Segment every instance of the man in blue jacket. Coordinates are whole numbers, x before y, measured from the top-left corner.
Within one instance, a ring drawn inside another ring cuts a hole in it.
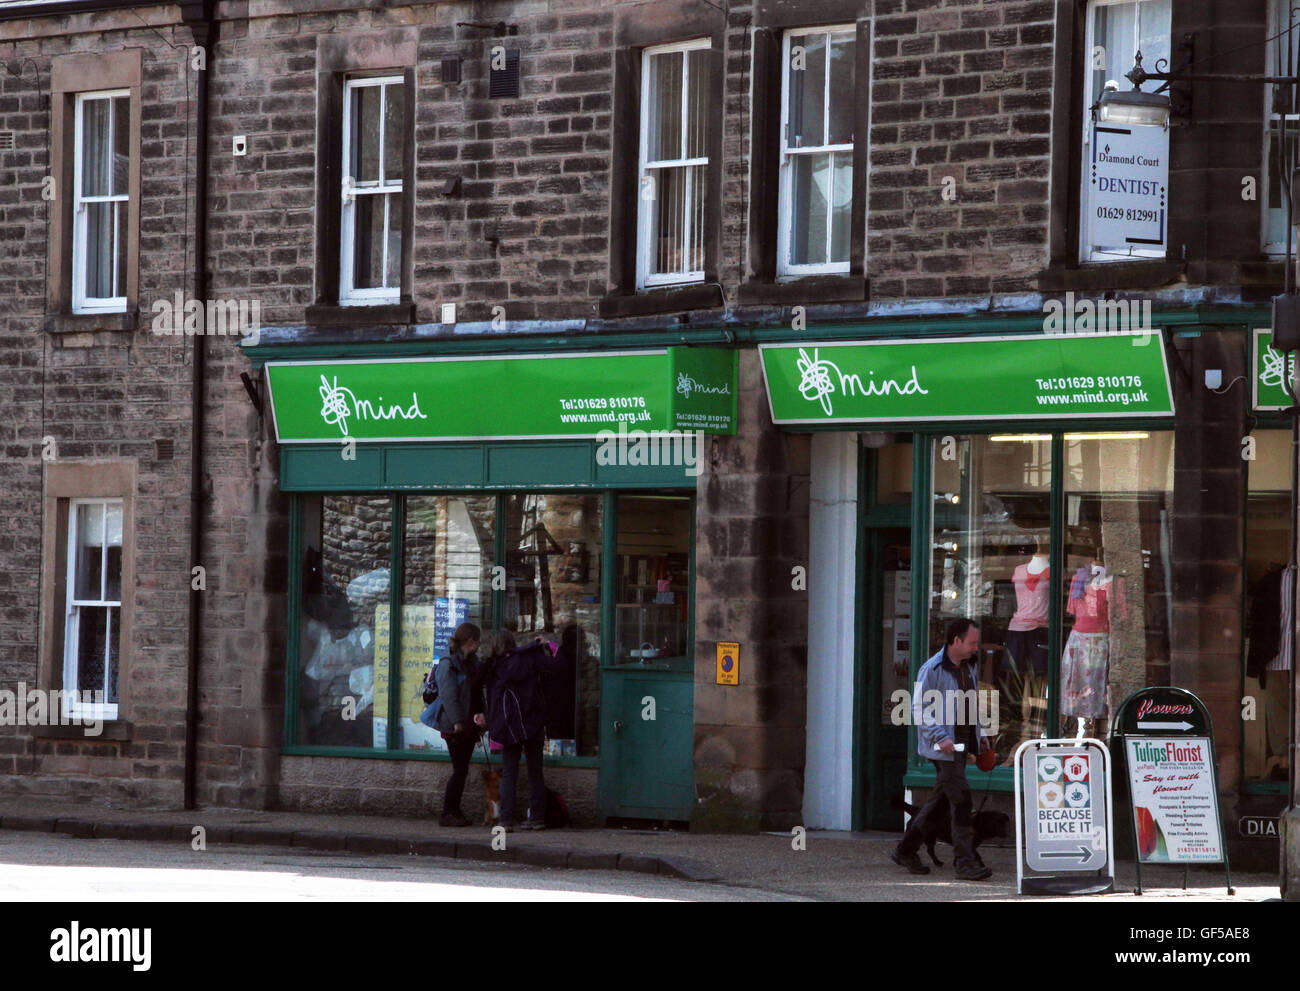
[[[924,823],[946,799],[950,808],[956,875],[959,880],[985,880],[993,873],[974,855],[971,794],[966,778],[966,755],[984,751],[992,745],[979,726],[975,701],[978,682],[973,659],[979,648],[979,628],[973,620],[959,617],[947,626],[945,647],[928,660],[919,671],[912,701],[913,724],[917,727],[918,754],[935,764],[937,785],[926,803],[916,814],[890,859],[915,874],[929,874],[929,868],[922,864],[916,852],[922,844]]]

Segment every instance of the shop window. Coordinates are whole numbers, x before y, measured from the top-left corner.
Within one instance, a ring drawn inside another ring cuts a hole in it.
[[[1107,738],[1113,713],[1130,693],[1148,686],[1170,684],[1170,634],[1173,619],[1171,518],[1173,485],[1173,434],[1169,432],[1126,432],[1064,435],[1064,570],[1057,588],[1063,607],[1063,644],[1060,662],[1060,735]]]
[[[303,548],[298,698],[298,743],[370,748],[386,746],[386,720],[375,718],[376,632],[386,632],[390,595],[392,503],[388,497],[360,496],[326,496],[303,500],[302,541]],[[383,700],[378,712],[388,711]]]
[[[1290,465],[1291,438],[1289,430],[1258,430],[1252,435],[1256,442],[1256,458],[1248,462],[1248,496],[1246,522],[1244,696],[1257,700],[1254,720],[1243,720],[1243,778],[1248,781],[1286,782],[1288,770],[1288,696],[1291,661],[1289,641],[1292,595],[1285,578],[1290,536]]]
[[[100,719],[117,719],[120,667],[123,547],[123,500],[106,499],[72,500],[68,517],[66,597],[63,664],[63,686],[65,693],[76,693],[74,697],[64,696],[65,714]]]
[[[701,39],[686,43],[645,49],[642,61],[641,149],[638,194],[639,203],[638,242],[638,288],[701,282],[705,276],[705,201],[709,179],[708,134],[710,81],[710,40]]]
[[[343,163],[340,286],[341,304],[397,303],[401,288],[404,158],[403,154],[405,99],[403,76],[349,79],[344,86]]]
[[[1049,607],[1051,590],[1050,551],[1051,436],[1047,434],[1008,434],[945,438],[935,444],[929,644],[943,644],[945,626],[957,617],[968,617],[979,624],[981,644],[977,671],[986,726],[997,723],[995,746],[1000,764],[1010,765],[1017,746],[1025,740],[1040,737],[1047,728],[1050,642]]]
[[[1010,433],[936,440],[933,467],[933,533],[928,633],[931,646],[942,643],[944,626],[955,617],[968,617],[980,624],[979,688],[998,693],[981,700],[981,713],[997,717],[996,748],[1000,765],[1009,765],[1020,742],[1045,735],[1107,737],[1113,712],[1127,695],[1138,688],[1168,683],[1172,613],[1171,519],[1173,482],[1173,432],[1115,431],[1088,433]],[[1060,502],[1052,507],[1052,478],[1058,478]],[[1060,462],[1052,461],[1054,437],[1061,437]],[[1059,525],[1053,537],[1053,509]]]
[[[130,90],[116,90],[107,92],[80,94],[76,97],[74,163],[73,311],[78,313],[124,311],[127,304],[127,238],[130,204]]]
[[[1280,176],[1287,162],[1296,162],[1297,129],[1300,125],[1300,109],[1285,102],[1274,103],[1274,99],[1288,102],[1292,91],[1289,86],[1266,87],[1266,113],[1267,127],[1264,170],[1265,186],[1263,200],[1265,205],[1264,230],[1264,250],[1270,254],[1280,255],[1286,252],[1288,217],[1285,187]],[[1267,37],[1273,40],[1266,43],[1266,75],[1285,75],[1293,71],[1285,67],[1287,35],[1291,4],[1282,0],[1270,0],[1269,27]]]
[[[538,635],[557,645],[556,658],[563,663],[561,674],[544,676],[550,753],[557,756],[596,756],[599,740],[601,615],[600,570],[603,525],[601,496],[593,494],[510,494],[504,500],[506,555],[506,586],[504,625],[522,643]]]
[[[1092,144],[1093,115],[1091,109],[1097,104],[1109,83],[1123,89],[1131,88],[1124,76],[1134,64],[1136,52],[1141,51],[1144,67],[1153,72],[1159,59],[1169,60],[1171,52],[1171,0],[1091,0],[1088,6],[1085,57],[1085,99],[1082,126],[1083,169],[1080,199],[1081,261],[1112,261],[1146,257],[1164,257],[1163,249],[1088,244],[1089,220],[1095,208],[1090,163],[1094,150]],[[1159,84],[1148,84],[1148,93]]]
[[[855,94],[856,26],[845,26],[788,32],[785,37],[783,57],[778,264],[778,276],[797,276],[849,272],[852,225]]]
[[[493,626],[492,599],[492,571],[495,543],[496,497],[431,495],[406,497],[400,652],[398,750],[447,752],[440,734],[418,721],[424,707],[421,696],[423,678],[433,664],[447,652],[450,637],[459,623],[470,622],[489,632]],[[389,651],[388,608],[386,602],[378,610],[380,617],[375,685],[381,713],[386,710],[389,688]],[[375,731],[376,746],[385,746],[382,732]]]
[[[463,622],[475,623],[487,637],[496,628],[510,632],[521,646],[537,637],[553,645],[564,672],[546,677],[548,757],[596,757],[599,753],[602,660],[611,652],[616,663],[678,669],[689,663],[690,496],[618,496],[618,533],[606,527],[606,496],[596,492],[462,494],[299,496],[300,596],[297,672],[296,744],[446,753],[441,735],[420,723],[422,678],[446,651],[452,631]],[[614,604],[602,600],[606,540],[617,561]],[[390,572],[395,558],[401,565],[400,612],[393,623]],[[616,622],[611,630],[602,622],[603,609],[612,607]],[[392,540],[395,517],[402,521],[397,546]]]
[[[688,662],[689,628],[689,571],[691,524],[691,503],[689,497],[655,496],[620,496],[618,500],[615,654],[614,664],[648,666]]]

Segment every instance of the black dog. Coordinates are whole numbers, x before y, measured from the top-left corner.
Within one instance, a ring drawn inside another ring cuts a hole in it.
[[[943,842],[952,846],[951,815],[949,803],[945,795],[921,826],[924,845],[932,862],[937,866],[943,866],[943,862],[938,860],[935,853],[935,842]],[[978,846],[987,839],[1007,838],[1010,834],[1010,817],[1003,812],[982,810],[972,814],[971,821],[973,835],[972,848],[977,860],[984,865],[978,853]],[[908,803],[896,795],[891,801],[891,807],[897,810],[904,811],[915,818],[921,809]]]

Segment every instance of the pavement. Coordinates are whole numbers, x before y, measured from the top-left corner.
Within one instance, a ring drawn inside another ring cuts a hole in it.
[[[896,902],[1036,900],[1016,893],[1014,846],[981,846],[981,854],[995,875],[985,882],[960,882],[953,875],[950,847],[940,845],[936,853],[945,863],[927,876],[912,876],[890,861],[889,854],[901,834],[882,831],[781,833],[749,835],[613,829],[570,829],[493,834],[491,827],[442,828],[434,820],[381,816],[211,808],[191,811],[104,808],[62,799],[0,796],[0,830],[39,831],[89,840],[104,839],[175,843],[181,849],[192,848],[198,835],[210,847],[229,844],[326,852],[342,857],[393,855],[506,863],[554,869],[628,872],[745,889],[746,897],[762,892],[799,898]],[[1182,871],[1169,868],[1147,870],[1145,900],[1242,902],[1279,899],[1277,875],[1233,874],[1234,896],[1227,893],[1221,868],[1193,868],[1187,890],[1182,889]],[[1133,866],[1120,862],[1115,892],[1077,900],[1124,901],[1135,899]],[[0,873],[7,863],[0,845]]]

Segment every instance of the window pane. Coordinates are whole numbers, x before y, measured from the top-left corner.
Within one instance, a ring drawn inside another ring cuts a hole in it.
[[[104,99],[89,99],[82,102],[82,151],[81,196],[111,195],[112,188],[111,101]]]
[[[655,179],[656,198],[650,208],[650,274],[685,274],[703,271],[703,211],[705,188],[705,166],[654,169],[650,173]]]
[[[76,611],[77,621],[77,649],[78,691],[105,691],[105,648],[108,635],[109,609],[102,607],[78,607]],[[116,701],[115,678],[114,679],[114,697],[109,701]],[[114,643],[113,654],[116,662],[117,649]]]
[[[1050,548],[1051,440],[1048,434],[958,437],[956,459],[934,458],[933,529],[928,654],[943,648],[947,623],[959,617],[971,618],[981,626],[977,671],[980,691],[997,693],[981,696],[983,713],[997,720],[995,748],[999,765],[1010,765],[1019,742],[1040,736],[1047,728],[1047,686],[1049,652]]]
[[[77,518],[76,522],[77,544],[74,566],[75,579],[74,586],[74,598],[81,601],[100,601],[102,597],[102,569],[104,526],[104,506],[100,504],[81,504],[76,507]]]
[[[1171,536],[1174,449],[1172,432],[1134,432],[1130,439],[1094,438],[1086,434],[1065,435],[1065,569],[1059,591],[1064,608],[1064,643],[1060,670],[1062,735],[1075,736],[1081,724],[1085,735],[1106,738],[1110,716],[1127,695],[1142,687],[1170,684],[1170,630],[1173,618]]]
[[[404,167],[402,158],[404,121],[404,87],[401,83],[383,86],[385,106],[384,147],[384,178],[389,181],[401,181]]]
[[[380,157],[379,139],[381,103],[381,86],[355,86],[351,88],[350,155],[350,174],[356,182],[373,181],[379,179]]]
[[[1291,120],[1286,123],[1289,148],[1285,153],[1281,146],[1283,122],[1275,118],[1269,123],[1267,162],[1267,194],[1268,198],[1265,243],[1283,245],[1287,237],[1287,210],[1284,197],[1285,193],[1280,176],[1287,163],[1281,157],[1287,153],[1291,162],[1297,161],[1297,121]]]
[[[655,497],[619,496],[618,501],[615,656],[614,663],[621,665],[653,665],[668,659],[685,659],[689,664],[687,619],[691,512],[690,497]]]
[[[394,288],[400,287],[402,217],[402,193],[393,193],[383,196],[387,203],[388,216],[387,255],[384,286]]]
[[[359,496],[328,496],[303,501],[302,617],[300,622],[299,743],[366,747],[383,744],[386,724],[382,704],[378,720],[374,712],[374,662],[378,620],[387,621],[390,574],[391,501],[385,497]]]
[[[840,35],[832,38],[830,50],[830,80],[829,135],[828,144],[846,144],[853,142],[854,128],[855,92],[854,86],[856,39],[851,35]]]
[[[646,95],[647,107],[647,161],[676,160],[683,157],[682,126],[681,115],[682,110],[683,52],[649,55],[649,78]]]
[[[118,503],[107,504],[105,512],[107,555],[105,572],[106,578],[106,587],[104,597],[105,601],[121,601],[122,535],[122,505]]]
[[[793,147],[816,147],[825,144],[825,115],[826,35],[822,34],[792,35],[789,72],[789,113],[788,146]]]
[[[108,682],[105,701],[111,704],[116,704],[119,700],[118,691],[120,660],[120,608],[110,606],[107,610],[110,627],[108,650],[109,658]]]
[[[423,496],[406,498],[405,549],[402,621],[399,748],[417,751],[446,751],[446,744],[438,733],[418,721],[424,707],[421,697],[422,680],[433,664],[447,652],[449,637],[461,622],[472,622],[486,632],[492,628],[492,605],[491,570],[493,564],[496,498],[490,495],[473,497]],[[388,694],[388,638],[381,634],[377,654],[375,688],[381,711]]]
[[[826,252],[827,197],[831,175],[830,154],[792,156],[791,224],[790,262],[795,265],[823,264],[827,261]]]
[[[1114,81],[1123,89],[1130,88],[1124,76],[1134,64],[1136,50],[1142,50],[1144,69],[1155,71],[1157,60],[1170,58],[1170,0],[1145,0],[1141,3],[1133,2],[1094,7],[1094,67],[1092,74],[1090,106],[1101,97],[1106,81]],[[1095,50],[1099,45],[1103,51],[1099,54]]]
[[[707,158],[707,126],[709,95],[709,74],[710,52],[706,48],[689,51],[689,81],[688,104],[689,117],[687,125],[685,158]]]
[[[129,116],[129,97],[121,96],[112,100],[114,112],[113,131],[114,138],[113,147],[112,195],[129,195],[130,139]]]
[[[597,495],[517,494],[506,497],[507,589],[504,624],[521,644],[537,635],[557,644],[556,656],[564,665],[563,673],[543,680],[547,704],[547,731],[558,754],[598,755],[600,691],[600,567],[603,527],[601,498]]]
[[[852,155],[842,152],[832,155],[834,165],[831,212],[831,221],[832,225],[830,261],[834,263],[847,263],[849,259],[851,236],[852,212]]]
[[[120,271],[120,266],[115,264],[115,246],[125,234],[124,226],[116,223],[118,202],[92,202],[84,205],[86,217],[85,295],[89,298],[115,298],[115,270]]]
[[[387,196],[374,194],[356,195],[354,200],[353,259],[353,284],[356,289],[377,288],[383,285],[384,206]]]

